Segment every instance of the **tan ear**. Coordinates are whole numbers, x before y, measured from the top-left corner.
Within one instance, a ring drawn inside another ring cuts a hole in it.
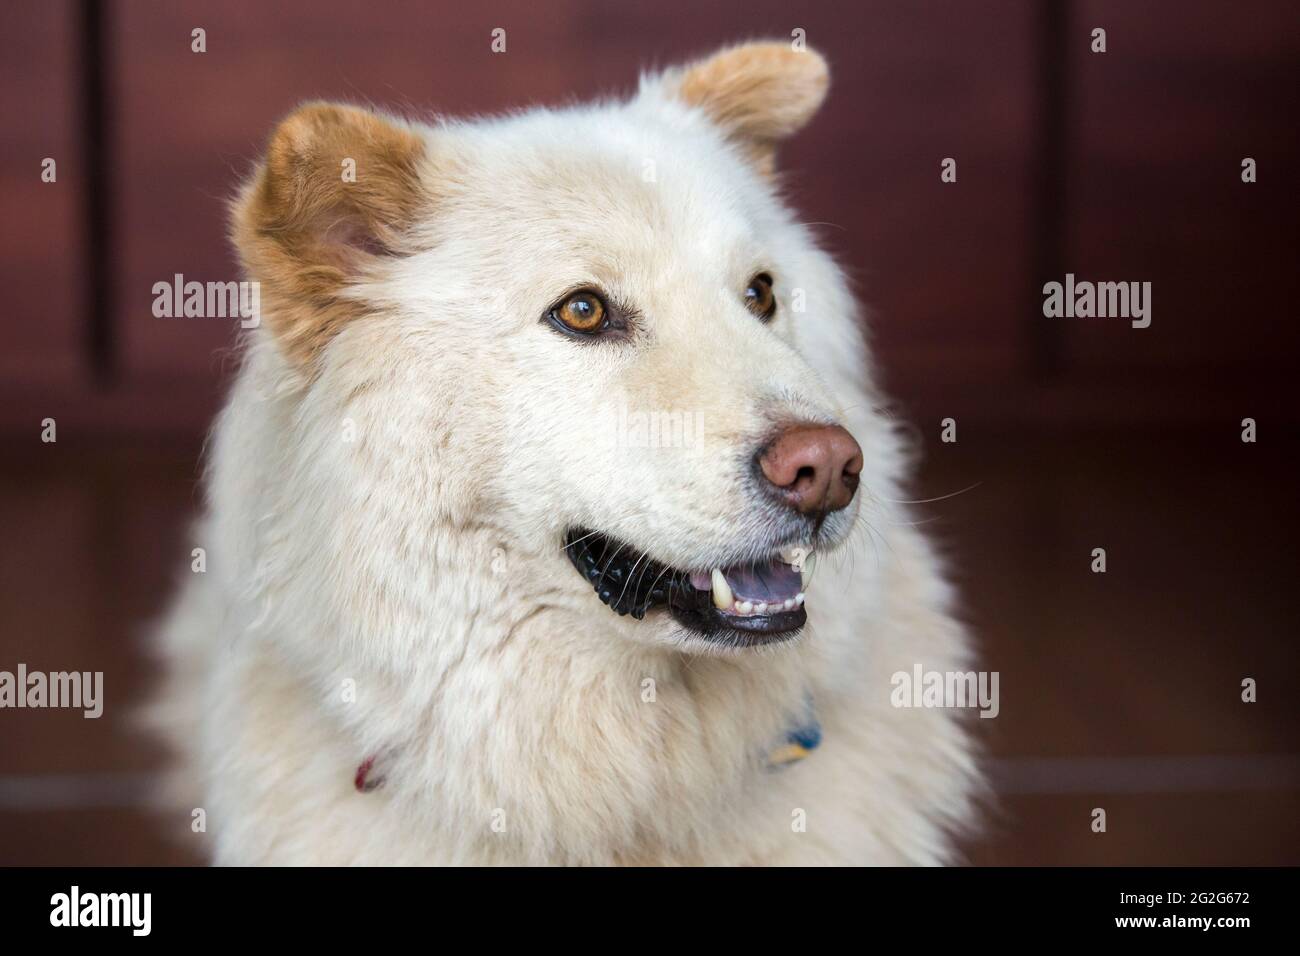
[[[669,88],[683,101],[704,111],[731,138],[741,144],[765,173],[772,172],[776,145],[805,126],[823,103],[829,84],[829,70],[825,60],[813,50],[795,50],[787,43],[773,42],[748,44],[726,49],[702,61],[687,66],[666,77]]]
[[[366,310],[363,301],[341,295],[349,284],[365,277],[383,258],[406,253],[404,232],[429,202],[419,174],[425,141],[404,124],[355,107],[313,102],[298,108],[278,125],[270,140],[265,159],[238,199],[233,214],[233,238],[246,269],[261,286],[261,299],[270,327],[292,359],[308,362],[343,324]]]

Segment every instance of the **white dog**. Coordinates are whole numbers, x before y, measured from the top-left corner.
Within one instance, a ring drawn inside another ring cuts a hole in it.
[[[233,235],[250,278],[261,283],[263,315],[212,440],[207,508],[193,544],[207,549],[207,572],[191,577],[162,627],[168,679],[152,716],[179,754],[174,799],[206,827],[204,852],[218,863],[644,864],[937,863],[953,859],[952,837],[969,824],[979,775],[964,723],[953,709],[891,706],[892,673],[967,668],[966,642],[933,555],[901,504],[905,457],[873,383],[856,309],[842,273],[778,197],[774,149],[815,114],[829,83],[823,58],[779,44],[750,44],[645,80],[631,101],[422,126],[347,106],[310,103],[283,120],[235,206]]]

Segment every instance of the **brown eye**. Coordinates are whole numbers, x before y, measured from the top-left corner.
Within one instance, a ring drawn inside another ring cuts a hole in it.
[[[772,289],[772,277],[766,273],[760,273],[751,280],[745,292],[745,302],[748,309],[766,323],[775,312],[777,303]]]
[[[606,308],[601,299],[594,292],[580,291],[571,295],[552,310],[551,315],[553,319],[572,331],[587,334],[592,334],[600,331],[606,320]]]

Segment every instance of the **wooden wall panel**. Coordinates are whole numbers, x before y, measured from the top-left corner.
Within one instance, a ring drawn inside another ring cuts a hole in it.
[[[86,172],[80,153],[75,9],[70,0],[18,0],[3,7],[4,27],[0,32],[0,111],[5,119],[5,134],[0,143],[0,194],[3,198],[4,225],[0,230],[0,283],[5,291],[4,315],[0,320],[0,390],[29,392],[66,385],[81,374],[82,325],[79,310],[83,251],[80,238],[81,202]],[[55,159],[57,180],[51,184],[41,181],[43,159]]]
[[[1296,123],[1295,86],[1300,64],[1300,17],[1291,1],[1233,5],[1209,0],[1159,0],[1137,4],[1118,0],[1081,0],[1072,28],[1074,90],[1071,162],[1067,170],[1069,223],[1066,262],[1080,278],[1152,281],[1152,325],[1136,330],[1120,319],[1064,319],[1072,375],[1080,379],[1150,381],[1153,389],[1176,384],[1192,393],[1236,390],[1247,400],[1272,378],[1300,371],[1300,354],[1291,281],[1296,265],[1296,211],[1300,206],[1300,128]],[[1089,33],[1095,26],[1107,29],[1107,53],[1089,52]],[[1260,175],[1255,185],[1241,182],[1242,158],[1255,157]]]

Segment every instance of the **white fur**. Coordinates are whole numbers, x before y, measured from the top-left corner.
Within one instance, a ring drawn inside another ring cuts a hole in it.
[[[204,849],[216,863],[540,863],[585,864],[939,863],[953,859],[950,834],[968,823],[976,777],[969,739],[953,711],[891,708],[889,675],[921,661],[928,670],[967,670],[966,644],[932,554],[900,502],[905,457],[873,383],[855,306],[841,273],[764,179],[701,114],[677,103],[651,78],[632,101],[421,128],[440,173],[438,213],[421,226],[424,248],[360,291],[378,311],[344,328],[324,350],[314,377],[284,357],[265,323],[254,334],[210,448],[209,502],[193,543],[208,549],[207,572],[189,578],[161,632],[170,675],[154,715],[180,754],[174,798],[186,834],[193,806],[206,810]],[[764,649],[719,651],[686,637],[663,611],[636,622],[606,609],[563,556],[561,534],[575,524],[603,530],[674,566],[709,567],[764,545],[765,513],[744,495],[740,463],[782,417],[842,421],[866,455],[859,499],[835,526],[843,544],[822,557],[808,597],[809,626],[795,643]],[[538,319],[561,292],[590,282],[637,307],[644,331],[633,344],[608,348],[571,342]],[[618,409],[699,411],[707,442],[686,449],[616,449],[609,440],[609,414]],[[803,762],[774,772],[763,765],[811,693],[825,742]],[[749,276],[763,268],[775,275],[780,307],[773,325],[762,326],[739,301]],[[371,754],[386,784],[367,794],[353,788],[354,771]],[[793,289],[805,290],[807,312],[791,312]],[[654,679],[655,702],[642,700],[645,679]]]

